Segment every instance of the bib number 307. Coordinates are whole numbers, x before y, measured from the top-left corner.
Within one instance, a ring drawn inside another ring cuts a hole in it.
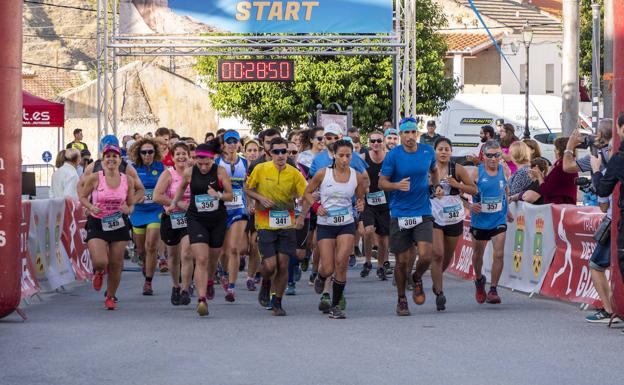
[[[398,220],[399,228],[402,229],[411,229],[415,227],[423,222],[423,220],[421,216],[417,216],[419,217],[399,217]]]

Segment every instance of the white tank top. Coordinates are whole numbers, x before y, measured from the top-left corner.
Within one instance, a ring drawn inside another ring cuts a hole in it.
[[[336,181],[333,175],[334,169],[327,167],[323,181],[320,186],[321,200],[321,204],[327,212],[327,216],[318,216],[317,223],[321,225],[338,226],[349,224],[354,222],[352,206],[353,206],[352,200],[357,186],[357,177],[356,172],[353,168],[349,168],[350,173],[348,182],[344,183],[340,183]]]

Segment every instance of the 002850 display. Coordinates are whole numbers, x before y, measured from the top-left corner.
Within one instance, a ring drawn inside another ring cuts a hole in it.
[[[240,82],[273,81],[294,81],[294,61],[282,59],[270,59],[226,60],[222,59],[218,61],[218,82]]]

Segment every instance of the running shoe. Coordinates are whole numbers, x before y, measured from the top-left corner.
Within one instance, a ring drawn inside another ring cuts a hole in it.
[[[344,319],[347,317],[346,316],[342,310],[339,307],[335,306],[329,310],[329,318],[332,319]]]
[[[294,273],[293,277],[295,282],[299,282],[301,278],[302,274],[301,268],[300,267],[298,263],[294,268]]]
[[[285,291],[285,295],[290,296],[296,295],[296,287],[294,283],[288,283],[288,285]]]
[[[386,276],[391,275],[393,275],[394,271],[393,272],[393,268],[391,265],[389,261],[387,261],[383,263],[383,267],[385,271]]]
[[[400,297],[397,304],[396,309],[396,314],[399,316],[409,316],[410,312],[408,306],[408,302],[406,297]]]
[[[266,308],[266,310],[273,310],[274,300],[275,302],[276,293],[271,293],[270,299],[268,304]]]
[[[274,317],[275,316],[286,316],[286,313],[284,309],[282,308],[281,301],[280,302],[274,301],[272,309]]]
[[[313,286],[315,282],[315,280],[318,274],[317,272],[311,272],[311,273],[309,277],[309,283],[308,281],[309,286]]]
[[[436,296],[436,307],[437,311],[443,311],[445,310],[446,298],[443,292],[436,293],[434,292]]]
[[[270,283],[266,284],[262,284],[259,292],[258,297],[259,304],[263,307],[267,307],[269,303],[270,299]]]
[[[372,263],[368,262],[366,262],[365,264],[364,262],[362,269],[360,273],[360,275],[362,278],[366,278],[369,274],[372,269]]]
[[[245,256],[241,255],[239,261],[239,272],[243,272],[245,269],[246,264],[246,260]]]
[[[171,304],[175,306],[181,305],[180,304],[181,296],[180,287],[172,287],[171,298]]]
[[[117,297],[115,296],[112,297],[115,303],[118,303],[119,301]],[[108,295],[106,291],[105,290],[104,297],[106,298]]]
[[[376,276],[377,274],[378,279],[383,281],[387,280],[387,279],[385,271],[386,270],[382,267],[378,267],[376,271]]]
[[[262,277],[260,273],[256,273],[254,280],[255,284],[260,284],[262,280]]]
[[[328,313],[332,306],[331,299],[329,293],[323,293],[321,297],[320,302],[318,306],[318,310],[326,314]]]
[[[487,295],[485,289],[486,282],[487,280],[486,278],[483,274],[481,280],[475,280],[475,288],[476,286],[475,298],[478,303],[484,303],[486,300]]]
[[[501,299],[497,292],[497,290],[495,287],[491,287],[486,297],[486,302],[492,304],[499,304],[501,303]]]
[[[209,314],[208,307],[207,303],[206,298],[201,298],[198,300],[198,304],[196,309],[199,316],[206,316]]]
[[[182,290],[180,294],[180,298],[179,303],[181,305],[189,305],[191,302],[191,296],[189,292],[184,290]]]
[[[320,275],[317,275],[317,276],[314,282],[314,289],[317,295],[318,294],[322,294],[323,292],[326,280],[321,280]]]
[[[605,311],[605,309],[599,309],[595,314],[589,315],[585,318],[586,321],[592,323],[609,323],[611,318],[611,314]],[[616,317],[613,322],[615,323],[618,318]]]
[[[346,298],[344,295],[343,293],[339,301],[339,305],[338,306],[341,310],[345,310],[347,305]]]
[[[143,295],[148,296],[149,296],[153,295],[153,291],[151,282],[146,281],[144,282],[143,291]]]
[[[92,283],[93,287],[96,291],[100,291],[102,287],[103,283],[104,272],[102,271],[98,271],[94,274]]]
[[[206,296],[207,300],[211,300],[214,299],[215,295],[214,281],[213,280],[209,280],[207,286],[207,294]]]
[[[159,269],[161,273],[165,273],[169,271],[167,259],[163,258],[159,260]]]
[[[354,267],[356,264],[357,263],[356,256],[352,254],[352,255],[349,256],[349,267]]]
[[[256,286],[255,282],[253,278],[247,278],[246,285],[248,291],[254,291],[256,290]]]
[[[307,271],[309,267],[309,259],[310,258],[306,257],[301,261],[300,267],[301,271],[306,272],[308,272]]]
[[[229,286],[229,276],[227,275],[223,275],[221,279],[221,285],[225,293],[226,291],[226,294]]]
[[[114,310],[116,309],[116,305],[113,297],[109,297],[107,296],[105,300],[105,308],[108,310]]]
[[[413,299],[415,303],[415,304],[420,305],[424,304],[426,299],[425,293],[423,289],[423,285],[422,280],[421,278],[417,278],[414,273],[413,277],[412,278],[414,282],[413,293]]]
[[[226,292],[225,299],[228,302],[235,302],[235,289],[232,288],[228,288]]]

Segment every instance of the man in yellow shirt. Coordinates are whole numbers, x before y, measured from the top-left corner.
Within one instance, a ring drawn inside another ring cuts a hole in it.
[[[288,263],[290,255],[295,255],[296,249],[296,237],[295,226],[301,227],[307,213],[302,212],[296,220],[294,211],[295,205],[294,199],[303,196],[307,184],[304,177],[298,170],[287,163],[287,156],[288,142],[284,139],[279,137],[273,139],[270,144],[270,150],[272,161],[259,164],[255,167],[246,182],[245,191],[252,199],[256,200],[255,219],[255,224],[258,231],[258,247],[262,258],[261,273],[263,277],[262,285],[258,299],[262,306],[268,306],[271,284],[271,279],[275,273],[275,278],[273,283],[276,294],[273,301],[273,314],[277,316],[287,315],[280,304],[286,287],[288,276]]]
[[[78,150],[79,151],[88,150],[88,146],[83,142],[82,141],[83,138],[82,129],[75,129],[73,132],[74,140],[71,142],[67,144],[66,149],[74,148]]]

